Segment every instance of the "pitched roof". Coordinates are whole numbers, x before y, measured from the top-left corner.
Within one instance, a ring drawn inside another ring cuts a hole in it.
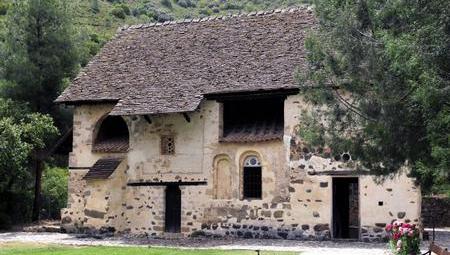
[[[56,101],[61,103],[76,104],[100,101],[118,101],[110,115],[123,115],[150,114],[192,111],[196,109],[205,95],[211,93],[281,89],[290,89],[297,87],[294,75],[295,69],[305,67],[305,58],[304,39],[308,30],[314,25],[315,20],[311,10],[306,7],[219,17],[136,25],[120,30],[114,39],[107,43],[101,51],[86,67]]]
[[[107,179],[116,169],[123,160],[125,158],[119,157],[121,158],[102,158],[98,160],[97,161],[89,170],[88,172],[84,177],[84,179]]]

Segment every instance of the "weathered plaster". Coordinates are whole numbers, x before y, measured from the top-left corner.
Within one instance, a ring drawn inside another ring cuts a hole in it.
[[[181,231],[184,235],[206,233],[258,238],[323,239],[330,238],[332,215],[332,176],[316,174],[322,171],[338,171],[351,169],[355,162],[343,162],[321,157],[305,145],[298,135],[300,111],[312,109],[298,96],[289,96],[285,102],[285,134],[283,140],[253,143],[219,143],[221,132],[221,105],[214,101],[204,101],[198,110],[189,114],[190,122],[180,113],[150,116],[151,124],[141,116],[125,117],[130,133],[130,149],[121,165],[109,179],[85,182],[82,178],[87,171],[82,169],[72,170],[70,175],[68,208],[63,210],[64,225],[91,228],[113,227],[115,231],[146,235],[161,235],[164,231],[165,186],[145,186],[135,187],[127,186],[127,182],[194,181],[206,181],[207,185],[191,186],[181,186],[182,198]],[[404,173],[380,185],[375,183],[372,176],[359,175],[361,239],[369,241],[381,239],[383,234],[379,227],[397,218],[418,222],[420,213],[420,191]],[[71,167],[90,167],[98,159],[109,154],[93,153],[91,149],[96,125],[99,119],[111,110],[112,105],[87,105],[76,107],[74,117],[74,147],[71,156]],[[247,155],[256,155],[262,163],[263,189],[262,199],[242,199],[242,164]],[[175,155],[160,155],[160,135],[173,135],[175,139]],[[380,207],[378,201],[384,201]]]

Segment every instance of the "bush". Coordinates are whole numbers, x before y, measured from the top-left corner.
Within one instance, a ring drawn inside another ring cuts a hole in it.
[[[22,187],[22,190],[17,189],[10,191],[0,192],[0,229],[8,229],[14,225],[24,223],[28,221],[31,217],[32,206],[33,202],[33,194],[30,189],[26,187]]]
[[[123,8],[122,8],[118,6],[114,8],[110,11],[110,14],[116,17],[117,18],[124,19],[126,18],[126,14]]]
[[[9,4],[8,4],[4,2],[0,2],[0,16],[6,15],[9,8]]]
[[[139,17],[141,15],[141,11],[139,9],[135,8],[133,8],[131,12],[134,17]]]
[[[172,9],[172,4],[171,0],[161,0],[161,1],[160,3],[164,6],[170,9]]]
[[[169,14],[163,12],[157,11],[153,11],[155,12],[152,12],[151,16],[149,14],[149,17],[152,17],[157,21],[160,22],[170,21],[173,20],[173,16],[172,18]]]
[[[185,8],[195,7],[196,5],[193,1],[189,0],[177,0],[177,4],[182,7]]]
[[[201,9],[199,12],[199,14],[206,16],[210,16],[212,14],[212,10],[210,9]]]
[[[243,9],[243,6],[240,4],[233,2],[226,2],[223,7],[223,9],[228,10],[239,10]]]
[[[124,4],[121,4],[120,7],[122,8],[126,15],[130,15],[131,13],[131,11],[128,5]]]
[[[68,176],[69,174],[67,169],[63,168],[56,168],[48,168],[44,171],[42,181],[42,206],[41,217],[48,219],[60,219],[60,210],[67,206],[67,194]]]
[[[91,0],[91,7],[90,7],[92,12],[96,14],[100,12],[100,8],[98,0]]]

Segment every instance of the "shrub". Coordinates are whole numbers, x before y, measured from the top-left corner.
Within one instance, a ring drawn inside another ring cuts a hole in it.
[[[63,168],[58,168],[48,168],[44,171],[42,181],[42,206],[41,217],[49,219],[56,219],[60,218],[60,210],[66,206],[67,202],[68,170]]]
[[[128,5],[124,4],[121,4],[120,7],[122,8],[126,15],[130,15],[131,13],[131,11]]]
[[[91,7],[90,7],[92,12],[96,14],[100,12],[100,8],[98,0],[91,0]]]
[[[33,200],[33,193],[26,187],[22,187],[22,190],[17,189],[12,191],[8,191],[0,192],[0,229],[8,229],[16,224],[24,223],[30,219],[31,215]]]
[[[6,15],[9,8],[9,4],[8,4],[4,2],[0,2],[0,16]]]
[[[163,12],[156,12],[154,18],[156,20],[159,22],[162,22],[169,21],[173,20],[173,16],[172,18],[170,15]]]
[[[131,12],[134,17],[139,17],[141,14],[140,10],[136,8],[133,8]]]
[[[177,0],[177,4],[182,7],[185,8],[195,7],[196,5],[193,1],[189,0]]]
[[[212,14],[212,10],[210,9],[201,9],[199,12],[199,14],[206,16],[210,16]]]
[[[161,0],[160,3],[164,6],[170,9],[172,9],[172,4],[171,0]]]
[[[242,5],[235,2],[226,2],[223,7],[223,9],[228,10],[239,10],[243,9],[243,6]]]
[[[122,8],[118,6],[116,7],[114,7],[110,12],[110,14],[116,17],[117,18],[124,19],[126,18],[126,14],[123,8]]]

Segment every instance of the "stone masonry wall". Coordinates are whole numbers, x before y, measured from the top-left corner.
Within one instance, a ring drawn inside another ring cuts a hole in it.
[[[450,198],[446,197],[424,197],[422,204],[422,219],[424,227],[432,228],[434,224],[436,227],[450,227]]]
[[[333,176],[329,173],[350,171],[356,162],[337,160],[333,157],[326,157],[304,144],[298,135],[300,111],[311,109],[299,96],[289,96],[285,102],[285,134],[283,140],[254,143],[222,143],[218,141],[221,127],[221,105],[214,101],[204,101],[198,110],[189,114],[190,122],[181,114],[171,114],[150,116],[150,123],[141,116],[126,117],[130,132],[130,148],[127,158],[109,179],[85,182],[82,177],[94,162],[106,154],[92,153],[91,148],[94,130],[99,119],[111,109],[112,105],[77,106],[74,117],[74,149],[71,155],[71,166],[78,168],[71,170],[68,208],[64,209],[62,221],[68,226],[99,229],[108,228],[120,233],[127,233],[143,236],[155,236],[164,235],[165,186],[127,186],[128,182],[195,181],[204,181],[207,185],[181,186],[182,199],[181,210],[181,231],[183,235],[201,235],[232,236],[249,238],[318,239],[330,239],[332,231],[332,190]],[[413,222],[419,222],[420,208],[420,191],[404,173],[379,185],[369,175],[351,175],[359,178],[359,209],[360,238],[365,241],[377,241],[384,238],[383,226],[395,219],[407,219]],[[262,167],[262,199],[242,199],[242,167],[244,159],[250,155],[258,157]],[[161,155],[159,142],[162,135],[172,135],[175,139],[175,155]]]

